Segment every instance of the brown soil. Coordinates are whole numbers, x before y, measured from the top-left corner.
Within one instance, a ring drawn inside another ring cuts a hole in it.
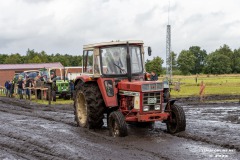
[[[239,103],[194,103],[197,101],[186,101],[186,99],[181,99],[176,103],[184,108],[187,119],[187,126],[186,131],[173,135],[166,133],[166,127],[164,123],[156,122],[153,128],[142,128],[132,125],[128,125],[129,135],[123,138],[115,138],[109,137],[106,125],[106,119],[104,119],[105,124],[103,128],[99,130],[90,130],[77,127],[74,120],[73,105],[51,105],[53,106],[40,105],[30,101],[0,97],[0,136],[0,159],[95,159],[140,159],[144,160],[149,159],[221,159],[240,159],[240,138],[239,134],[240,126],[240,107]]]

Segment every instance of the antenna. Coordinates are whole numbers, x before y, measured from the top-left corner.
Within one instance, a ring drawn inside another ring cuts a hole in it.
[[[168,23],[167,28],[166,43],[166,76],[171,84],[172,81],[172,62],[171,47],[171,24],[170,26],[169,21],[170,5],[170,0],[169,0],[168,13]]]
[[[170,7],[170,0],[169,0],[168,13],[168,26],[169,24],[169,19]]]

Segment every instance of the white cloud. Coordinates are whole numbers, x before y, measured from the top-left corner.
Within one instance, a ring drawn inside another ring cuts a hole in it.
[[[8,0],[6,1],[2,0],[0,7],[0,53],[16,53],[25,54],[28,48],[38,51],[45,50],[48,54],[55,53],[81,54],[83,44],[115,40],[138,39],[144,40],[146,45],[152,46],[153,52],[153,56],[161,56],[165,61],[166,43],[166,28],[168,17],[168,0],[152,0],[148,1],[144,0]],[[234,49],[240,47],[239,43],[240,31],[240,15],[239,11],[240,1],[236,0],[200,0],[183,0],[179,1],[175,0],[171,0],[170,17],[170,22],[172,29],[172,50],[178,53],[183,49],[188,49],[190,46],[197,45],[210,52],[218,48],[223,44],[227,44]]]

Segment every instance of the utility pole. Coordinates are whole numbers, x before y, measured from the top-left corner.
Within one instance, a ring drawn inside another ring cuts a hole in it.
[[[168,16],[167,34],[166,37],[166,77],[167,77],[169,82],[172,83],[172,62],[171,47],[171,25],[169,23],[169,16],[170,4],[170,0],[169,1]]]

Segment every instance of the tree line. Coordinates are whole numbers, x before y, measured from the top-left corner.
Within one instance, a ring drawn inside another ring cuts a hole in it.
[[[240,73],[240,48],[238,49],[231,50],[229,46],[225,44],[218,49],[211,53],[207,54],[206,50],[202,49],[198,46],[192,46],[187,50],[182,50],[177,57],[177,53],[171,52],[172,58],[172,66],[173,74],[180,74],[184,75],[197,74],[221,74]],[[165,68],[161,66],[163,65],[164,61],[163,59],[157,56],[152,59],[154,60],[147,60],[145,64],[147,72],[154,71],[158,74],[165,74]]]
[[[13,54],[9,55],[5,54],[0,54],[0,64],[17,64],[36,63],[44,63],[59,62],[64,66],[81,66],[82,64],[82,56],[80,55],[74,56],[66,54],[63,55],[58,53],[48,55],[45,51],[37,52],[33,50],[28,49],[25,56],[23,56],[18,53]]]
[[[218,49],[211,53],[207,54],[206,50],[202,49],[198,46],[192,46],[187,50],[182,50],[177,57],[175,52],[171,52],[172,58],[172,66],[173,74],[180,74],[184,75],[195,74],[223,74],[236,73],[240,73],[240,48],[238,49],[231,50],[229,46],[225,44]],[[25,55],[21,55],[17,53],[9,55],[5,54],[0,54],[0,64],[13,64],[36,63],[42,63],[61,62],[65,66],[82,66],[82,55],[74,55],[76,56],[65,54],[61,54],[57,53],[48,55],[45,51],[37,52],[33,50],[28,49]],[[146,60],[145,65],[147,72],[155,71],[158,75],[166,73],[165,67],[163,67],[164,60],[158,56],[150,60]]]

